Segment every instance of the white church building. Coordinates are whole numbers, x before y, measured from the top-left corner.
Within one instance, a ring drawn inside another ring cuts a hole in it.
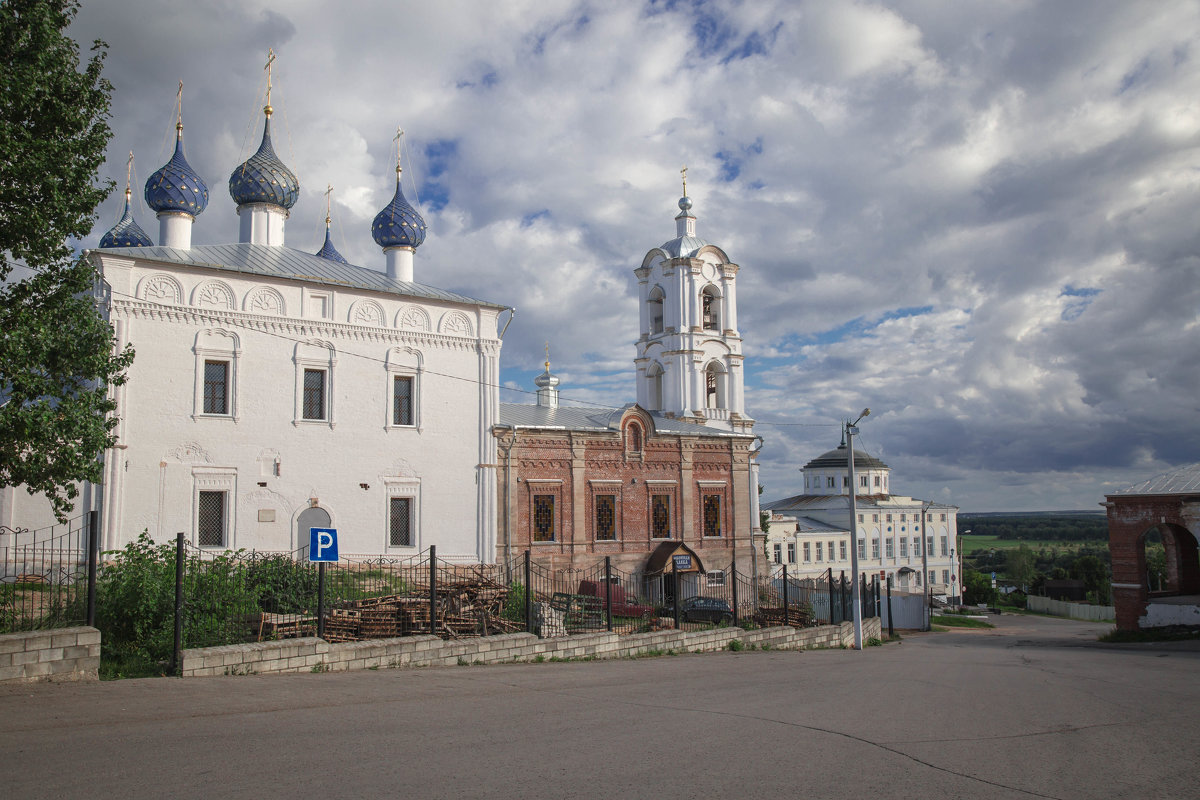
[[[325,246],[315,254],[285,246],[285,224],[300,191],[296,176],[273,152],[269,89],[260,148],[230,175],[228,186],[241,221],[238,243],[213,245],[193,244],[192,225],[208,204],[208,186],[185,159],[181,119],[173,158],[146,181],[145,200],[158,217],[158,241],[155,245],[131,217],[128,188],[126,214],[88,255],[106,281],[106,307],[120,346],[133,345],[136,354],[125,385],[116,389],[118,444],[105,453],[102,485],[84,488],[81,506],[100,509],[104,550],[122,547],[145,530],[159,542],[181,533],[199,547],[289,551],[307,545],[309,527],[335,527],[342,555],[408,557],[436,544],[439,557],[466,562],[492,562],[496,555],[496,444],[490,430],[497,420],[500,343],[498,321],[507,308],[422,284],[414,253],[426,237],[425,222],[403,195],[397,158],[395,195],[373,222],[371,234],[381,249],[378,269],[351,265],[331,246],[327,226]],[[27,528],[38,499],[10,487],[0,499],[0,515]]]
[[[924,591],[953,600],[961,596],[961,580],[958,557],[956,506],[891,494],[891,470],[883,461],[855,448],[854,458],[858,485],[856,495],[858,567],[867,576],[891,577],[893,587],[900,591]],[[844,443],[810,461],[803,467],[804,493],[762,505],[770,514],[767,538],[768,558],[776,565],[788,565],[790,577],[816,578],[831,570],[834,577],[851,574],[851,545],[847,449]]]

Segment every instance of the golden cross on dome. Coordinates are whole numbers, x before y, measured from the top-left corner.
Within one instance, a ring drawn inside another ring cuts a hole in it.
[[[682,176],[683,186],[683,196],[686,197],[687,196],[686,185],[687,172],[688,168],[685,164],[680,171]]]
[[[331,185],[327,183],[327,190],[324,192],[326,201],[326,222],[328,228],[331,222],[331,215],[330,211],[331,205],[331,195],[333,190]]]
[[[396,135],[392,138],[396,145],[396,168],[398,179],[402,171],[401,164],[401,153],[402,137],[404,136],[404,132],[400,126],[398,126]]]
[[[546,356],[545,367],[548,373],[550,366],[550,350],[548,340],[545,344],[545,354]]]
[[[269,48],[267,61],[263,69],[268,72],[267,81],[266,101],[265,112],[269,115],[271,111],[271,103],[270,98],[272,87],[272,69],[273,63],[276,57],[272,48]]]
[[[134,158],[132,150],[129,153],[127,161],[127,184],[125,192],[127,202],[131,197],[131,176]]]
[[[182,131],[182,101],[183,81],[180,79],[177,94],[177,131]]]

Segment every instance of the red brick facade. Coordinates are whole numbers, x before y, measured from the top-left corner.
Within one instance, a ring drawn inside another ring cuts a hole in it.
[[[516,557],[528,547],[537,562],[554,569],[594,567],[610,555],[615,568],[640,573],[651,551],[665,540],[683,541],[697,553],[707,569],[728,569],[736,554],[739,571],[751,571],[751,485],[750,454],[753,435],[713,435],[698,428],[696,435],[656,432],[650,416],[634,406],[622,416],[619,430],[494,429],[499,441],[498,482],[498,558]]]
[[[1107,510],[1112,568],[1112,589],[1118,629],[1137,630],[1149,604],[1155,597],[1200,595],[1200,556],[1195,535],[1195,512],[1188,513],[1189,508],[1200,502],[1200,495],[1173,494],[1169,495],[1113,495],[1108,497]],[[1156,528],[1161,534],[1166,557],[1167,585],[1162,592],[1151,592],[1148,584],[1145,551],[1145,535]]]

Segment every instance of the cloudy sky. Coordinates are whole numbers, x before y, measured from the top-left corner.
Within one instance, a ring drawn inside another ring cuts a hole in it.
[[[353,264],[384,268],[368,226],[393,193],[395,128],[405,129],[406,193],[419,202],[431,233],[417,254],[417,280],[519,308],[502,349],[504,385],[531,390],[548,339],[565,399],[619,405],[634,399],[632,359],[638,323],[635,269],[647,250],[673,237],[680,167],[686,163],[699,233],[739,263],[739,318],[746,356],[747,406],[765,440],[762,474],[766,499],[795,493],[803,463],[837,444],[839,420],[870,406],[860,444],[893,467],[893,489],[974,511],[1097,508],[1105,493],[1200,457],[1200,5],[1195,2],[796,2],[578,2],[574,0],[315,2],[124,0],[86,3],[70,32],[81,41],[103,38],[110,46],[105,74],[115,86],[108,176],[124,185],[126,152],[136,152],[136,217],[153,237],[157,228],[139,187],[171,154],[177,82],[183,80],[186,155],[210,186],[211,202],[193,232],[197,244],[237,241],[237,217],[226,187],[229,174],[259,144],[266,50],[275,50],[275,149],[301,179],[301,196],[287,225],[287,245],[316,252],[324,236],[324,187],[334,186],[334,243]],[[89,246],[120,216],[119,190],[102,207]]]

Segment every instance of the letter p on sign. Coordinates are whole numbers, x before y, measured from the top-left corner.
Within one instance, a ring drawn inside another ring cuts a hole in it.
[[[337,529],[310,528],[310,539],[309,558],[310,562],[334,562],[338,561]]]

